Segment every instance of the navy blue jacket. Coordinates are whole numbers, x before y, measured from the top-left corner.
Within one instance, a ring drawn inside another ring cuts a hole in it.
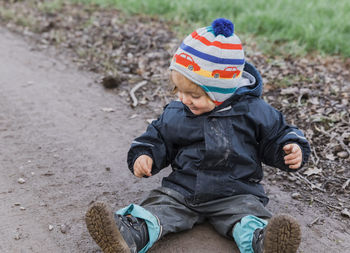
[[[260,182],[263,177],[262,163],[279,168],[286,171],[292,171],[284,163],[284,155],[283,146],[289,143],[296,143],[301,147],[303,155],[302,165],[306,162],[310,153],[310,147],[302,132],[295,127],[287,125],[281,113],[269,105],[260,98],[262,91],[262,78],[256,69],[251,64],[246,63],[244,70],[254,76],[256,80],[255,84],[241,88],[229,99],[212,111],[198,116],[193,114],[184,104],[179,101],[172,102],[165,107],[163,114],[149,125],[146,132],[134,140],[128,153],[128,167],[133,173],[133,166],[135,161],[140,155],[145,154],[153,158],[152,176],[170,164],[173,170],[168,177],[163,178],[162,186],[174,189],[183,195],[192,203],[199,203],[219,198],[242,194],[252,194],[258,196],[265,205],[268,199]]]

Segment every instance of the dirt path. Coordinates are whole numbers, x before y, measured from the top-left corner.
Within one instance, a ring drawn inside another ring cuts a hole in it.
[[[95,82],[96,76],[90,73],[78,71],[73,65],[57,59],[49,52],[36,52],[30,50],[30,46],[20,37],[0,28],[0,226],[0,252],[10,253],[45,252],[99,252],[98,247],[93,243],[86,230],[83,219],[86,208],[91,201],[104,200],[116,209],[122,207],[132,201],[136,202],[149,190],[160,184],[161,178],[167,171],[152,178],[140,180],[132,176],[126,168],[126,153],[132,139],[140,134],[146,127],[146,120],[149,115],[135,116],[135,111],[131,109],[112,92],[108,92]],[[311,206],[306,206],[275,187],[267,187],[271,198],[270,207],[273,212],[285,212],[295,215],[301,222],[304,236],[300,252],[346,252],[350,247],[349,223],[327,216]],[[152,252],[233,252],[233,243],[216,234],[209,225],[200,225],[192,231],[169,236],[154,247]],[[104,112],[102,108],[113,108],[115,112]],[[21,178],[25,180],[22,184],[17,181]]]

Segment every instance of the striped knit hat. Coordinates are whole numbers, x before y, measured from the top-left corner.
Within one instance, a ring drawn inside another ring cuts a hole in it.
[[[213,21],[211,26],[198,29],[184,39],[181,45],[176,52],[170,64],[170,69],[178,71],[192,81],[200,86],[206,92],[216,105],[220,105],[224,101],[234,94],[237,89],[242,86],[241,77],[245,62],[244,55],[240,39],[234,33],[234,24],[229,20],[220,18]]]

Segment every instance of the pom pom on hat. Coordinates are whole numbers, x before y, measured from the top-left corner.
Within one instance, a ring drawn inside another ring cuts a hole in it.
[[[229,37],[233,35],[234,33],[234,26],[232,22],[230,20],[222,18],[218,18],[213,21],[212,24],[211,23],[215,36],[221,35],[219,34],[226,36],[224,37]]]

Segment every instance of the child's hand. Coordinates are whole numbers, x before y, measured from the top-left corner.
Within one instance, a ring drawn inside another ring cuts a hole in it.
[[[134,164],[134,174],[135,176],[140,178],[144,176],[152,176],[151,172],[152,168],[153,162],[152,158],[146,155],[140,155],[136,160]]]
[[[292,169],[297,169],[301,166],[302,160],[302,152],[300,147],[296,144],[288,144],[284,146],[283,149],[286,154],[286,156],[284,156],[284,160],[286,165],[289,165],[289,168]]]

